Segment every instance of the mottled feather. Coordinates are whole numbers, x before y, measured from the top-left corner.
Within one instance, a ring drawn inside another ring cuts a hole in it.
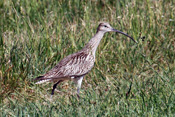
[[[91,53],[84,51],[79,51],[79,52],[72,54],[68,56],[63,59],[52,69],[45,74],[44,74],[42,78],[38,79],[39,80],[44,80],[49,79],[58,80],[62,78],[65,78],[78,77],[82,76],[86,74],[93,68],[95,59],[91,54]]]

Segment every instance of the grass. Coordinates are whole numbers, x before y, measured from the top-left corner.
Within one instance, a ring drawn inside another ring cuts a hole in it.
[[[0,90],[0,116],[91,116],[175,116],[175,30],[175,0],[161,0],[157,1],[151,0],[144,1],[134,0],[127,0],[123,1],[115,0],[108,0],[92,1],[86,0],[81,2],[77,0],[72,1],[60,0],[29,0],[18,1],[14,0],[1,0],[0,3]],[[51,83],[39,85],[35,85],[32,80],[36,77],[43,74],[52,68],[64,57],[81,49],[95,33],[98,25],[100,21],[104,21],[108,22],[115,28],[127,33],[136,39],[140,43],[136,44],[124,36],[113,33],[107,33],[102,40],[96,53],[96,60],[95,65],[91,72],[87,75],[83,81],[81,92],[81,99],[78,100],[76,94],[76,88],[72,82],[66,82],[61,84],[57,89],[61,91],[60,93],[55,93],[54,98],[50,99],[51,88],[53,84]],[[140,37],[145,37],[144,41]]]

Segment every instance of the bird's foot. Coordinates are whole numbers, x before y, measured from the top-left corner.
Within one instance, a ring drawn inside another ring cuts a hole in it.
[[[80,99],[80,95],[78,93],[77,95],[78,99]]]

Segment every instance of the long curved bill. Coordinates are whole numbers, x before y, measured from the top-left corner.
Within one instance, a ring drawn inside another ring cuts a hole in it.
[[[136,43],[137,43],[132,37],[125,33],[121,31],[114,29],[112,29],[112,31],[123,34],[124,35],[128,37],[133,41]]]

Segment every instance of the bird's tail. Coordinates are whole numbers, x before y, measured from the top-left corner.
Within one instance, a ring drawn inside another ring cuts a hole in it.
[[[38,81],[34,84],[40,84],[50,81],[52,79],[47,79],[43,76],[40,76],[36,78],[33,80]]]

